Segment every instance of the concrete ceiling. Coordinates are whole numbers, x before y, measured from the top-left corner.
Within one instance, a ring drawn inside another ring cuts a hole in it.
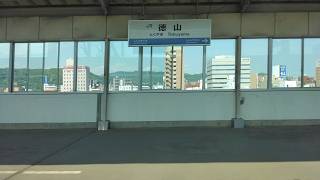
[[[275,12],[320,11],[320,0],[0,0],[0,16],[32,16],[37,15],[54,16],[77,15],[153,15],[176,14],[185,14],[192,15],[214,13],[246,12]]]

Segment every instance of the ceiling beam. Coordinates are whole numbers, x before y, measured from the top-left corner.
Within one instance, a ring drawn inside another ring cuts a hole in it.
[[[240,0],[240,12],[246,12],[248,9],[251,2],[249,1],[251,0]]]
[[[140,3],[135,5],[129,4],[105,4],[105,8],[99,5],[62,5],[38,6],[35,9],[35,5],[27,4],[22,5],[22,4],[12,7],[2,7],[0,11],[0,16],[57,16],[80,15],[105,15],[107,12],[107,15],[141,15],[141,0]],[[250,1],[250,7],[243,7],[243,11],[248,12],[297,12],[320,11],[320,3],[256,3],[256,1]],[[144,13],[146,16],[151,15],[172,15],[181,14],[190,15],[190,13],[195,11],[195,3],[174,4],[164,3],[155,5],[145,2],[144,6],[145,8]],[[199,1],[197,9],[197,14],[220,13],[237,13],[241,12],[239,8],[239,1],[236,3],[224,2],[226,3],[203,3],[203,1]],[[1,3],[5,1],[0,0]]]
[[[99,0],[102,10],[104,11],[104,15],[108,15],[108,12],[109,0]]]

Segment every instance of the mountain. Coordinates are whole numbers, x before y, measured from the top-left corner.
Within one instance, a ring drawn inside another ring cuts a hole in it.
[[[31,69],[29,72],[29,88],[36,90],[41,90],[42,84],[42,69]],[[111,80],[116,77],[123,79],[131,80],[134,84],[138,84],[138,71],[129,72],[125,71],[118,71],[109,74],[110,81]],[[62,69],[53,68],[51,69],[46,69],[43,74],[46,75],[48,79],[48,84],[58,84],[58,76],[57,72],[59,72],[59,81],[62,85]],[[22,86],[26,86],[27,80],[27,69],[14,69],[14,82]],[[0,69],[0,87],[7,87],[8,83],[8,69]],[[153,84],[163,84],[163,72],[152,72],[152,78]],[[185,79],[188,81],[196,81],[202,78],[202,74],[185,74]],[[103,82],[103,77],[89,72],[89,80],[94,80],[99,82]],[[143,75],[143,80],[144,84],[148,84],[150,80],[150,73],[144,70]]]

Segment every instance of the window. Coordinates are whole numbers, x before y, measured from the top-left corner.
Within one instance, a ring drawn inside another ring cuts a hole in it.
[[[59,63],[59,81],[58,90],[61,92],[72,92],[73,90],[73,82],[74,62],[74,42],[60,42]]]
[[[143,59],[142,76],[142,89],[151,89],[152,87],[152,68],[152,47],[144,47],[143,50]]]
[[[304,87],[320,87],[320,38],[306,38],[304,42],[304,75],[303,77]]]
[[[110,62],[109,69],[110,73],[109,74],[109,91],[133,91],[138,90],[139,78],[138,66],[139,56],[139,48],[135,47],[128,47],[128,41],[110,41],[110,54],[109,58]]]
[[[59,70],[58,65],[59,43],[57,42],[47,42],[49,43],[45,43],[44,66],[44,70],[43,91],[48,92],[55,92],[58,90],[58,86]]]
[[[184,89],[183,58],[183,48],[180,46],[167,46],[165,47],[152,47],[152,52],[153,53],[146,51],[143,56],[148,61],[144,65],[144,69],[148,69],[151,73],[149,78],[152,85],[152,89]],[[150,65],[148,68],[146,64]],[[144,79],[149,79],[145,77]]]
[[[235,39],[222,39],[220,40],[211,40],[211,45],[207,46],[206,55],[206,83],[205,85],[206,89],[235,89]]]
[[[240,79],[241,85],[241,89],[265,89],[267,88],[268,56],[268,39],[243,39],[241,43],[241,75]]]
[[[183,89],[186,90],[201,90],[202,88],[202,77],[203,47],[201,46],[184,46],[183,49],[183,76],[182,75],[183,83]]]
[[[15,43],[14,62],[14,74],[13,91],[17,92],[26,91],[27,91],[28,77],[28,64],[29,44],[27,43]]]
[[[272,87],[281,88],[300,87],[301,83],[301,39],[275,39],[273,40],[272,63]]]
[[[104,85],[104,56],[105,42],[103,41],[92,41],[90,42],[79,42],[78,45],[78,62],[77,79],[78,77],[77,84],[77,91],[103,91]]]
[[[167,46],[169,47],[153,47],[152,50],[152,66],[151,64],[152,70],[152,89],[171,89],[171,83],[168,87],[168,82],[166,86],[166,83],[165,83],[167,79],[171,79],[169,73],[171,73],[171,71],[170,69],[166,70],[166,68],[172,67],[168,65],[170,64],[166,64],[166,59],[170,60],[170,55],[167,56],[166,53],[167,52],[171,50],[171,46]]]
[[[9,78],[9,62],[10,44],[8,43],[0,43],[0,93],[4,92],[8,92]]]
[[[45,44],[41,43],[30,43],[29,46],[29,59],[28,78],[28,83],[27,88],[28,86],[28,91],[42,91],[43,87],[42,83],[43,79],[42,77],[43,69],[43,45]]]

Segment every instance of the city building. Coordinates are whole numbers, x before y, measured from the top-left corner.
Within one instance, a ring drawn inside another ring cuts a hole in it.
[[[223,55],[219,56],[216,56],[207,62],[207,89],[231,89],[235,88],[235,56],[232,56]],[[241,76],[240,80],[242,88],[246,89],[250,88],[251,80],[251,75],[250,58],[242,58],[241,61]]]
[[[110,83],[109,88],[110,91],[133,91],[138,90],[138,86],[134,85],[134,83],[130,80],[116,76],[116,77],[113,78]]]
[[[44,92],[56,92],[58,88],[57,87],[55,84],[48,84],[48,77],[46,76],[44,76],[43,89]]]
[[[63,84],[61,88],[61,91],[64,92],[68,92],[73,91],[73,83],[74,65],[74,60],[71,58],[70,58],[66,60],[66,65],[64,66],[62,76]],[[89,77],[90,69],[87,67],[82,65],[78,65],[77,70],[77,91],[88,91],[89,87],[89,80],[88,75]]]
[[[301,83],[301,82],[299,77],[289,76],[287,73],[287,66],[285,65],[281,65],[277,64],[272,67],[272,86],[275,87],[281,87],[279,88],[286,87],[300,87]]]
[[[184,86],[184,76],[183,67],[182,69],[183,64],[182,47],[174,46],[170,46],[166,48],[165,55],[165,66],[163,79],[164,83],[164,88],[167,89],[182,89]]]
[[[189,82],[185,82],[185,90],[201,90],[202,88],[202,80],[198,80],[198,81]]]

